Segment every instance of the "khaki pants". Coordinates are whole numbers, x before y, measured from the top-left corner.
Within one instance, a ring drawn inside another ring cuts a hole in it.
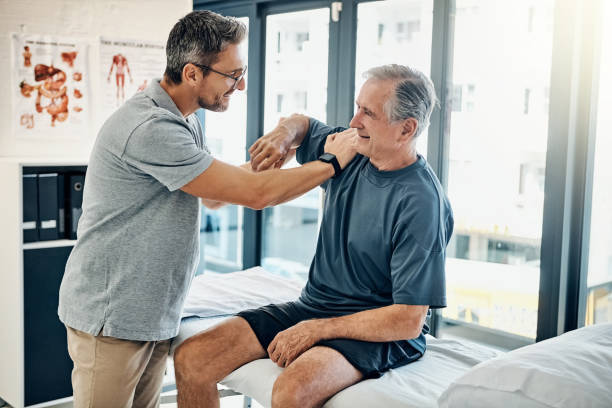
[[[100,335],[95,336],[67,327],[68,352],[73,362],[72,381],[75,408],[151,408],[159,406],[161,388],[171,340],[157,341],[129,341]]]

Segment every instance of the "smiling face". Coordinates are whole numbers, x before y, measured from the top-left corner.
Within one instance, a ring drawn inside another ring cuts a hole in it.
[[[359,138],[357,142],[357,152],[370,158],[371,162],[379,168],[384,167],[384,163],[395,159],[405,144],[405,137],[401,137],[405,129],[405,121],[390,122],[383,108],[385,103],[389,98],[394,96],[396,82],[389,80],[368,79],[362,87],[356,101],[357,109],[353,118],[350,123],[350,127],[358,129]]]
[[[208,71],[206,76],[203,79],[198,98],[198,103],[200,107],[208,110],[219,112],[227,110],[229,103],[230,97],[235,90],[244,90],[246,86],[244,77],[236,84],[236,88],[232,89],[236,81],[232,79],[211,71]],[[210,66],[214,70],[221,72],[234,77],[240,75],[245,65],[237,44],[229,44],[225,50],[219,53],[217,62]]]

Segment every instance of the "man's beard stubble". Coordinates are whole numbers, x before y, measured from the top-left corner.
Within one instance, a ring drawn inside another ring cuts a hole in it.
[[[224,104],[223,101],[223,96],[216,96],[215,99],[214,103],[210,104],[207,103],[201,98],[198,99],[198,103],[201,108],[211,111],[218,112],[222,112],[227,110],[228,108],[228,104]]]

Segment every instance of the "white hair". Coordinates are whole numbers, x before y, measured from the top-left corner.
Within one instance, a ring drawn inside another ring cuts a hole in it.
[[[392,64],[371,68],[364,73],[365,79],[392,80],[397,82],[394,95],[388,98],[383,106],[383,110],[391,122],[395,122],[409,118],[413,118],[417,120],[418,124],[415,136],[418,136],[429,124],[430,117],[434,107],[438,101],[435,92],[433,84],[427,76],[418,70],[402,65]]]

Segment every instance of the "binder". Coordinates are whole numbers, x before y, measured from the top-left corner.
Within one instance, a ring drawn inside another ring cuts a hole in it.
[[[85,174],[73,174],[69,176],[69,193],[68,191],[70,211],[68,215],[69,217],[69,222],[68,235],[70,239],[77,239],[77,228],[79,219],[82,213],[82,209],[83,191],[85,179]]]
[[[69,237],[66,230],[66,198],[65,183],[66,175],[61,173],[60,172],[58,179],[58,234],[60,239],[65,239]]]
[[[23,177],[22,187],[23,191],[23,220],[22,224],[23,234],[23,242],[33,242],[38,241],[38,182],[36,174],[25,174]]]
[[[57,173],[51,173],[47,174],[38,174],[38,190],[39,240],[52,240],[59,239],[59,207],[58,194],[59,190],[58,179],[59,177]]]

